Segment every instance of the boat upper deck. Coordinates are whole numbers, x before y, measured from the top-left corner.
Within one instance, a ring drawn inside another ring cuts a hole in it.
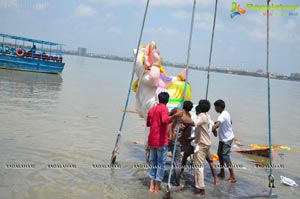
[[[63,44],[51,42],[42,40],[38,40],[24,37],[17,36],[5,34],[0,33],[0,37],[4,38],[2,39],[7,38],[17,40],[25,41],[34,43],[43,44],[51,46],[56,46],[63,45]]]

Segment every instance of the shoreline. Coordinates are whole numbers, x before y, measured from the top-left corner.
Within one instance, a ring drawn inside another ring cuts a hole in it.
[[[212,68],[211,67],[210,72],[212,72],[235,75],[248,76],[262,78],[267,78],[267,74],[254,72],[250,72],[241,70],[237,71],[238,70],[234,70],[219,68]],[[87,55],[79,55],[74,53],[64,52],[64,54],[69,55],[84,57],[102,59],[111,60],[116,61],[129,62],[133,63],[133,58],[124,58],[116,56],[110,55],[112,56],[102,55],[91,55],[93,56]],[[270,79],[284,80],[289,81],[300,82],[300,78],[292,78],[288,76],[275,73],[270,73]],[[186,68],[182,66],[185,64],[176,64],[168,62],[163,62],[163,65],[169,67],[182,68]],[[201,67],[190,66],[189,68],[194,70],[205,71],[203,72],[208,71],[207,68]]]

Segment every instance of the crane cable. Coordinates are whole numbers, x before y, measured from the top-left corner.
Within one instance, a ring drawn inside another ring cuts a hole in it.
[[[129,99],[131,91],[131,86],[133,82],[135,71],[135,67],[138,53],[136,53],[132,71],[131,78],[129,86],[128,93],[124,109],[120,125],[118,135],[117,133],[117,137],[111,159],[111,164],[113,164],[115,163],[117,154],[119,154],[120,146],[120,141],[122,134],[122,130],[126,114],[127,106],[128,108]],[[149,5],[149,0],[147,0],[147,1],[144,14],[142,25],[139,37],[137,48],[137,52],[139,52],[140,45],[143,32],[147,14],[148,9]]]
[[[207,101],[208,97],[209,84],[210,78],[210,72],[211,64],[212,54],[213,46],[214,36],[215,28],[216,20],[217,8],[218,0],[216,0],[215,4],[214,17],[212,32],[211,41],[210,49],[209,60],[208,68],[207,73],[207,81],[206,96],[205,98]]]
[[[270,85],[270,81],[269,62],[269,6],[270,0],[267,0],[267,40],[266,59],[266,65],[267,81],[268,99],[268,126],[269,144],[269,163],[270,165],[269,170],[269,174],[268,178],[269,182],[269,185],[268,185],[270,189],[269,192],[269,197],[277,197],[277,194],[273,193],[272,190],[275,186],[274,184],[275,180],[273,175],[272,164],[273,159],[272,148],[272,140],[271,121],[271,106]]]

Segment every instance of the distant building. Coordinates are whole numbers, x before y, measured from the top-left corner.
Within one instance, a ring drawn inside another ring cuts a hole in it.
[[[293,79],[300,79],[300,73],[291,73],[290,78]]]
[[[77,53],[78,51],[78,55],[81,56],[86,56],[87,54],[87,50],[88,49],[79,47]]]

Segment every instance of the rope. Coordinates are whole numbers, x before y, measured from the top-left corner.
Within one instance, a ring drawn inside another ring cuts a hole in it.
[[[184,86],[183,96],[182,99],[182,103],[181,103],[179,108],[182,109],[184,100],[185,100],[186,90],[188,79],[188,75],[190,56],[191,46],[193,29],[195,12],[196,4],[196,0],[194,0],[193,7],[192,17],[191,22],[190,33],[189,38],[189,42],[187,55],[186,72],[186,78]],[[176,151],[176,144],[178,140],[178,135],[180,127],[180,124],[178,123],[177,127],[175,140],[173,149],[173,153],[172,157],[171,166],[168,178],[168,184],[167,189],[170,190],[171,188],[171,179],[173,167],[174,161],[175,156],[174,155]]]
[[[125,105],[124,110],[121,121],[119,129],[119,133],[118,133],[114,148],[113,153],[111,160],[111,162],[113,165],[116,159],[116,154],[114,153],[116,149],[121,136],[121,133],[123,126],[126,114],[127,106],[128,108],[129,99],[131,91],[131,86],[133,82],[135,71],[135,67],[138,53],[136,53],[135,58],[133,65],[132,71],[131,78],[129,86],[128,93]],[[140,45],[143,32],[146,19],[149,4],[149,0],[147,0],[147,1],[144,14],[142,25],[139,37],[139,39],[137,47],[137,52],[139,52]]]
[[[271,121],[271,109],[270,102],[271,104],[270,87],[270,81],[269,62],[269,6],[270,0],[267,0],[267,41],[266,63],[267,81],[268,99],[268,124],[269,142],[269,149],[270,165],[273,165],[272,164],[273,159],[272,154],[272,140]],[[270,190],[269,193],[269,197],[276,197],[276,194],[272,193],[272,188],[275,188],[274,183],[274,178],[273,174],[272,167],[270,166],[268,179],[269,181],[269,186]]]
[[[216,21],[217,7],[218,0],[216,0],[215,5],[214,18],[212,31],[211,42],[210,51],[209,58],[209,62],[207,76],[207,81],[206,96],[206,100],[208,97],[208,93],[209,85],[210,75],[211,59],[212,55],[213,43],[214,38],[215,26]]]

